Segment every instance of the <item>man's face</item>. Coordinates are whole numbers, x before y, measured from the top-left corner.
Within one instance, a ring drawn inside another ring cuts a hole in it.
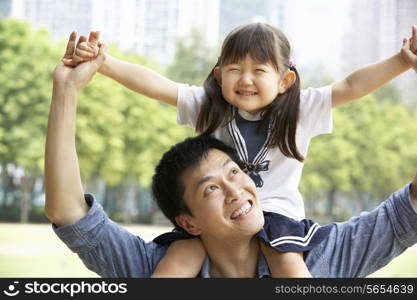
[[[253,182],[228,155],[221,151],[216,149],[211,149],[206,157],[202,159],[199,165],[184,172],[181,179],[185,187],[184,198],[185,203],[189,208],[193,216],[187,216],[188,220],[195,226],[196,231],[189,233],[196,234],[200,234],[201,237],[210,237],[226,241],[242,238],[244,236],[252,237],[256,233],[263,227],[264,219],[257,195],[255,186]]]

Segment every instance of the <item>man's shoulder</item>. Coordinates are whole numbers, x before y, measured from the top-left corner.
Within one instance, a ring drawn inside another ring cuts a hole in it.
[[[74,223],[60,227],[54,227],[54,231],[63,242],[74,252],[78,254],[86,266],[101,276],[108,277],[149,277],[152,273],[159,261],[165,254],[167,247],[156,243],[153,241],[147,242],[139,236],[132,233],[125,228],[110,219],[96,199],[90,194],[86,194],[85,199],[90,206],[90,210],[85,217]]]

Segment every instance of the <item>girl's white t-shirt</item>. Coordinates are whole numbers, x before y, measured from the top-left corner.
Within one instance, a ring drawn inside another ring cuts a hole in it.
[[[263,210],[282,214],[298,220],[305,218],[305,210],[303,200],[298,188],[302,172],[303,164],[295,159],[288,158],[282,154],[278,147],[269,149],[266,155],[266,159],[270,160],[269,167],[267,171],[262,172],[263,186],[257,190]],[[309,88],[301,91],[300,102],[299,120],[297,129],[296,140],[297,148],[302,155],[306,158],[309,142],[315,136],[332,132],[332,113],[331,86],[326,86],[321,88]],[[178,89],[177,114],[177,122],[181,125],[188,125],[195,129],[198,116],[203,102],[206,98],[206,94],[203,87],[192,86],[180,84]],[[235,147],[227,127],[227,126],[216,129],[212,136],[221,140],[230,146]],[[239,114],[245,119],[250,120],[257,120],[260,116],[253,116],[239,110]]]

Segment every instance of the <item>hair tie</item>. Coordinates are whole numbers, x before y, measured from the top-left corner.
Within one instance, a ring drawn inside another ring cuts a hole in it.
[[[292,69],[296,67],[296,65],[293,61],[289,61],[289,63],[288,64],[290,69]]]

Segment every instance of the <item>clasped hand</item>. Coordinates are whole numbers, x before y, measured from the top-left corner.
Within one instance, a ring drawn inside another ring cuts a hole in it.
[[[78,90],[88,84],[94,75],[104,62],[106,49],[105,45],[99,41],[99,31],[89,33],[88,46],[86,36],[81,36],[77,43],[77,34],[74,32],[71,33],[67,44],[65,55],[55,69],[53,76],[54,81],[54,85],[61,85],[73,87]],[[84,53],[82,51],[82,45],[86,45],[91,49],[92,54]],[[88,60],[80,57],[90,56]]]

